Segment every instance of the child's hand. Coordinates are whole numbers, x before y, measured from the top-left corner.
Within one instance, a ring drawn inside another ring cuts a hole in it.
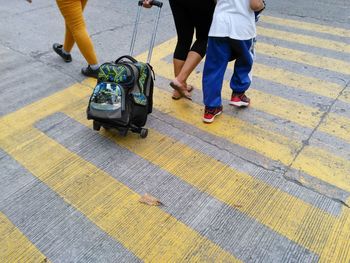
[[[250,0],[250,8],[254,11],[260,11],[264,9],[265,7],[264,1],[262,0]]]

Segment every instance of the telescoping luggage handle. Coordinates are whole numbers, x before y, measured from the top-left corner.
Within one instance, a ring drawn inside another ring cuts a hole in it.
[[[158,26],[160,17],[161,9],[163,5],[163,3],[162,2],[153,0],[151,3],[152,6],[156,6],[159,7],[156,20],[155,21],[152,36],[150,43],[148,55],[147,59],[147,63],[150,63],[151,58],[154,45]],[[143,5],[143,1],[141,0],[139,1],[138,2],[138,10],[134,27],[131,43],[130,50],[129,54],[131,55],[129,56],[133,56],[134,49],[137,33],[138,25],[139,23],[141,10]]]

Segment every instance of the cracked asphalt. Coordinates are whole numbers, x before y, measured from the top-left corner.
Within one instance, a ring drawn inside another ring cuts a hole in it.
[[[31,3],[0,0],[0,171],[0,262],[273,262],[350,262],[350,4],[348,0],[294,1],[267,0],[267,8],[257,26],[258,33],[252,85],[247,94],[253,102],[248,109],[234,109],[228,105],[231,93],[229,85],[233,64],[228,66],[222,91],[224,111],[210,126],[202,123],[203,107],[201,85],[203,62],[191,76],[188,82],[194,86],[193,101],[171,99],[169,83],[173,79],[172,55],[176,41],[176,33],[168,1],[164,3],[151,63],[155,71],[154,109],[146,124],[150,135],[145,139],[130,133],[125,137],[112,130],[93,131],[91,121],[86,120],[86,105],[96,81],[79,74],[86,62],[76,47],[72,50],[73,63],[64,63],[52,50],[52,43],[64,41],[64,24],[55,2],[36,0]],[[114,60],[128,53],[137,9],[137,1],[124,0],[116,1],[89,1],[85,13],[87,27],[95,46],[100,63]],[[142,11],[134,55],[139,60],[145,62],[156,9],[152,9]],[[150,206],[138,202],[145,193],[151,194],[164,205]]]

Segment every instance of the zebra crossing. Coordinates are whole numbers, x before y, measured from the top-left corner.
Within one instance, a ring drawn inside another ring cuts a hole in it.
[[[248,92],[253,104],[243,111],[227,106],[231,92],[226,78],[223,89],[224,113],[209,125],[202,123],[203,106],[201,92],[202,64],[188,81],[195,87],[192,102],[185,100],[173,101],[168,84],[173,75],[171,60],[176,39],[171,39],[157,46],[153,53],[152,64],[157,75],[154,97],[154,112],[149,119],[150,135],[143,140],[132,134],[123,138],[110,131],[94,132],[85,114],[87,100],[96,81],[88,79],[0,118],[0,139],[1,155],[11,159],[29,174],[8,174],[19,179],[25,176],[33,181],[34,188],[22,187],[3,201],[0,210],[0,244],[0,258],[2,262],[59,262],[61,255],[70,248],[72,261],[99,262],[106,255],[110,255],[110,262],[193,262],[253,262],[257,261],[300,262],[350,262],[350,256],[350,59],[350,31],[301,21],[268,16],[264,16],[259,27],[253,85]],[[164,206],[148,207],[138,202],[140,195],[149,191],[163,202]],[[26,194],[32,194],[39,205],[34,209],[25,207]],[[79,215],[70,219],[57,215],[62,210],[62,215],[71,213]],[[95,242],[84,243],[82,236],[86,235]],[[147,54],[140,54],[137,59],[145,60]],[[234,66],[231,62],[227,77]]]

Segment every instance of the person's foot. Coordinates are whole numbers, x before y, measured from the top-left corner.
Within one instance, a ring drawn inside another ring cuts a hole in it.
[[[172,96],[172,99],[177,100],[181,99],[182,97],[182,96],[178,91],[174,89]],[[194,88],[192,87],[194,86],[188,85],[187,86],[187,90],[190,94],[192,92]]]
[[[192,100],[191,98],[191,94],[187,89],[186,85],[184,85],[177,81],[177,79],[174,79],[171,83],[170,81],[170,85],[174,90],[178,91],[178,92],[181,96],[186,98],[190,100]]]
[[[72,61],[72,59],[71,54],[68,53],[63,50],[63,45],[56,43],[53,44],[53,49],[66,63],[67,61],[67,63]]]
[[[90,65],[88,65],[88,66],[81,69],[81,73],[86,76],[89,77],[98,78],[98,76],[99,68],[95,69],[92,69]]]
[[[213,122],[215,117],[221,114],[223,110],[223,108],[222,106],[216,107],[207,107],[206,105],[203,118],[203,122],[207,123],[211,123]]]
[[[231,99],[229,103],[231,105],[238,107],[245,107],[249,106],[250,102],[250,98],[249,98],[244,94],[246,93],[232,93]]]

